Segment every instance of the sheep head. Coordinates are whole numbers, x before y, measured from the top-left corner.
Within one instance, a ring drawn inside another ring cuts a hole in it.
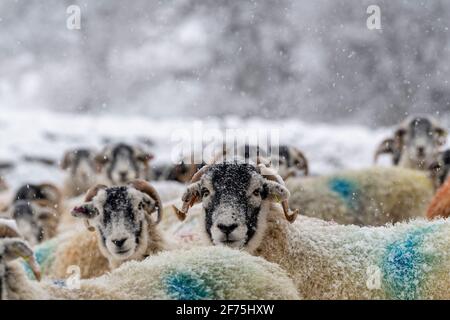
[[[134,180],[126,186],[107,187],[103,185],[98,185],[89,190],[87,194],[83,205],[76,207],[72,210],[72,216],[85,219],[90,230],[96,231],[99,238],[99,243],[100,249],[104,252],[107,257],[111,256],[117,260],[128,260],[146,249],[149,235],[148,232],[150,225],[156,225],[161,221],[162,215],[162,204],[159,196],[155,189],[145,181],[141,180]],[[156,219],[152,216],[155,212],[157,213]]]
[[[105,148],[102,153],[98,154],[95,159],[98,165],[98,170],[111,185],[125,185],[135,179],[145,178],[148,173],[149,167],[149,161],[153,159],[153,155],[142,150],[142,148],[122,143],[112,145]]]
[[[448,131],[440,125],[437,120],[429,116],[415,116],[408,118],[401,123],[396,130],[393,138],[387,139],[382,142],[375,153],[375,162],[379,155],[385,153],[389,153],[393,154],[393,163],[396,165],[406,166],[415,169],[426,170],[434,160],[439,151],[439,147],[443,146],[446,142]]]
[[[182,198],[183,206],[181,210],[174,208],[179,218],[184,219],[190,207],[201,201],[205,215],[205,230],[211,242],[216,245],[224,245],[236,248],[245,248],[250,251],[257,246],[261,240],[265,230],[267,215],[272,203],[281,202],[286,219],[290,222],[294,221],[299,211],[291,212],[287,201],[290,194],[279,175],[262,163],[256,165],[243,162],[224,162],[205,166],[196,173]]]

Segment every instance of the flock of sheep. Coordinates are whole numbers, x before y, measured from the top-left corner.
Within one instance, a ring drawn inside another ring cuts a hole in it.
[[[152,168],[150,161],[153,156],[139,147],[122,143],[109,145],[100,153],[85,149],[69,151],[62,157],[61,166],[68,174],[63,187],[47,183],[23,186],[16,190],[9,190],[5,182],[1,181],[0,210],[0,299],[450,299],[450,224],[446,218],[450,212],[450,182],[446,182],[450,169],[450,151],[441,150],[446,142],[447,131],[432,117],[416,116],[407,119],[399,125],[392,138],[384,140],[375,152],[375,162],[380,154],[391,154],[393,166],[341,172],[327,176],[308,176],[308,162],[302,152],[291,146],[281,146],[276,156],[269,157],[258,147],[256,159],[249,158],[251,146],[243,146],[238,156],[225,151],[207,163],[193,165],[186,161],[160,168]],[[159,189],[157,181],[174,180],[168,187]],[[272,165],[275,161],[279,163],[277,171]]]

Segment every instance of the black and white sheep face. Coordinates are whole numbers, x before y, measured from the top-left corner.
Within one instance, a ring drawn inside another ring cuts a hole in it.
[[[99,238],[100,248],[107,254],[118,260],[126,260],[142,253],[148,240],[148,230],[149,216],[155,209],[155,201],[146,194],[139,191],[131,187],[120,186],[99,190],[97,194],[92,200],[79,207],[75,208],[72,212],[73,216],[89,219],[89,224],[95,227]]]
[[[188,188],[185,198],[192,194],[196,194],[200,197],[205,214],[205,230],[211,242],[215,245],[221,245],[236,248],[244,248],[251,251],[258,246],[265,232],[266,220],[271,201],[275,198],[286,199],[289,194],[288,190],[280,184],[266,179],[258,172],[254,165],[243,163],[229,163],[225,163],[212,165],[198,182],[191,184]]]
[[[437,161],[433,162],[430,166],[431,174],[435,181],[435,187],[439,187],[449,178],[450,174],[450,150],[446,150],[446,151],[441,152],[437,158]]]
[[[55,209],[47,205],[42,205],[37,202],[31,202],[23,200],[19,200],[14,203],[11,209],[11,217],[15,220],[20,232],[27,241],[32,245],[38,244],[44,240],[51,238],[53,235],[49,230],[54,230],[54,223],[57,218],[58,214]]]
[[[308,175],[308,164],[306,159],[302,153],[298,149],[284,145],[279,145],[279,156],[272,156],[271,159],[272,164],[277,163],[278,165],[278,171],[281,176],[285,179],[292,177]]]
[[[92,150],[84,149],[78,149],[66,153],[63,160],[61,164],[62,169],[67,170],[74,184],[81,186],[86,186],[85,190],[95,183],[95,179],[97,171],[97,166],[95,160],[95,155]]]
[[[149,170],[148,162],[153,157],[149,154],[144,152],[139,148],[127,145],[128,144],[118,144],[106,149],[101,155],[97,156],[97,162],[99,163],[102,173],[108,182],[112,185],[123,185],[135,179],[146,179],[149,174],[148,170]]]
[[[406,127],[399,129],[396,134],[401,141],[402,149],[400,161],[400,165],[407,163],[411,163],[413,168],[424,169],[434,161],[439,148],[442,144],[443,137],[445,133],[442,128],[438,127],[429,119],[425,117],[415,117],[408,122]]]

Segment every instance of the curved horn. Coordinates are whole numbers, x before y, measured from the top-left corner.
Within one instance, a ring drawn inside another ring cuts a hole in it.
[[[55,199],[54,200],[55,203],[58,204],[60,203],[62,198],[62,194],[60,190],[53,184],[51,183],[42,183],[44,184],[40,184],[39,187],[42,191],[42,189],[47,189],[54,194]],[[51,199],[48,200],[52,201]]]
[[[198,199],[198,195],[193,195],[195,196],[184,198],[182,199],[183,203],[181,210],[179,209],[174,205],[172,205],[172,207],[176,214],[178,218],[178,219],[182,221],[186,219],[186,216],[190,208],[195,204]],[[204,174],[211,166],[212,165],[205,165],[194,174],[192,178],[191,177],[190,185],[199,181]],[[189,185],[188,188],[189,190]]]
[[[157,219],[156,224],[157,224],[161,221],[163,212],[163,207],[162,202],[158,193],[155,188],[145,181],[141,180],[137,179],[139,180],[135,180],[130,183],[134,188],[148,195],[154,200],[155,200],[157,209]]]
[[[394,147],[395,143],[394,139],[390,138],[383,140],[378,147],[374,155],[374,163],[377,163],[378,158],[381,154],[385,154],[389,153],[393,154],[395,152]]]
[[[205,165],[195,173],[192,177],[190,181],[190,183],[193,183],[199,181],[205,172],[209,169],[210,165]]]
[[[284,186],[285,186],[284,179],[283,181],[282,177],[278,174],[271,168],[266,167],[264,164],[259,164],[257,167],[257,171],[263,176],[267,179],[278,183]],[[288,200],[286,199],[281,201],[282,208],[286,218],[290,223],[293,223],[296,219],[299,213],[299,210],[297,209],[293,211],[289,208]]]
[[[86,194],[84,201],[86,202],[90,202],[97,194],[99,190],[103,189],[107,189],[107,186],[102,184],[97,184],[97,185],[89,189],[87,193]]]

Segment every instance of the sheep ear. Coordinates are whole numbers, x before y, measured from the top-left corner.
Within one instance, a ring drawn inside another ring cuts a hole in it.
[[[275,202],[281,202],[288,199],[290,195],[290,193],[286,187],[279,183],[272,181],[266,181],[264,185],[264,190],[266,191],[268,199]]]
[[[73,208],[71,212],[72,216],[79,218],[90,219],[94,218],[95,217],[99,214],[98,210],[95,207],[92,202],[87,202],[80,206]]]

